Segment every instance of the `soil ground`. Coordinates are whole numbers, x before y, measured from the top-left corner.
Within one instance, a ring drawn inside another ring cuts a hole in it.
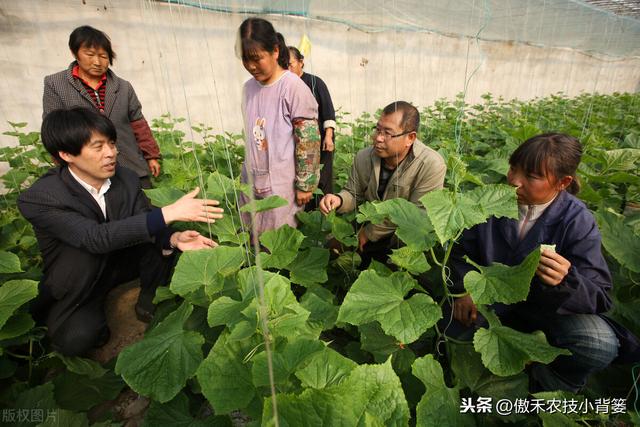
[[[137,319],[134,308],[140,290],[138,281],[133,281],[121,285],[115,288],[109,293],[105,306],[106,315],[111,334],[110,339],[103,347],[93,350],[89,356],[92,359],[104,364],[115,358],[124,348],[142,339],[148,325]],[[117,398],[112,401],[106,402],[92,409],[89,415],[91,419],[99,419],[102,414],[111,412],[114,419],[120,421],[124,427],[136,427],[141,424],[146,410],[149,404],[149,400],[126,387]]]

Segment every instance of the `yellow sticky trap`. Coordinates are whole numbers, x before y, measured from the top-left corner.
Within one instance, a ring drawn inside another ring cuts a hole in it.
[[[301,38],[298,48],[302,55],[306,57],[310,54],[311,48],[311,44],[310,40],[306,34],[304,34]]]

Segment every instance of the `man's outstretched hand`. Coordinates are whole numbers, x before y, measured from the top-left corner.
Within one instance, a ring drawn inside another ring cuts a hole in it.
[[[215,247],[219,245],[213,240],[203,236],[195,230],[188,230],[186,231],[172,233],[170,240],[171,246],[178,249],[183,252],[193,250],[207,249]]]
[[[192,191],[185,195],[172,204],[162,208],[162,212],[166,225],[178,221],[214,223],[216,219],[221,219],[223,216],[223,209],[216,207],[220,204],[217,200],[209,199],[202,199],[196,198],[200,190],[198,186]]]

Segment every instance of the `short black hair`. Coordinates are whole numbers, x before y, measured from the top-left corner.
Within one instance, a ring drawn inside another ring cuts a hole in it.
[[[402,114],[401,126],[404,132],[414,132],[418,133],[420,124],[420,115],[416,107],[405,101],[395,101],[388,105],[383,109],[382,114],[386,116],[395,112],[401,112]]]
[[[46,149],[60,164],[65,165],[65,161],[60,157],[59,152],[64,152],[76,156],[80,154],[83,146],[89,143],[94,132],[104,136],[115,142],[117,135],[115,127],[108,117],[101,114],[94,109],[77,107],[70,109],[60,109],[52,111],[45,116],[41,129],[41,139]]]
[[[110,39],[105,33],[90,26],[84,25],[86,26],[81,26],[74,29],[69,38],[69,48],[76,57],[81,47],[94,48],[102,48],[107,52],[110,65],[113,65],[116,55],[112,48]]]

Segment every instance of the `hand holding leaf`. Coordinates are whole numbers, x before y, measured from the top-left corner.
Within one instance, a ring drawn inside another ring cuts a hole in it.
[[[547,249],[543,249],[538,266],[535,273],[541,280],[544,283],[551,286],[557,286],[562,282],[568,273],[571,266],[570,261],[554,251]]]

